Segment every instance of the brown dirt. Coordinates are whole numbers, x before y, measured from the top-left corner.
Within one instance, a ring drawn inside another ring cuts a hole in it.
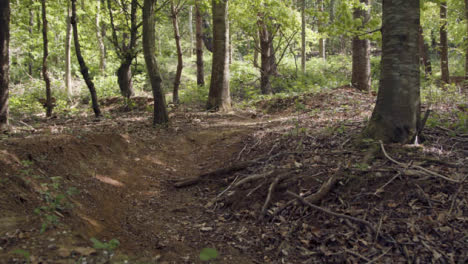
[[[412,179],[405,176],[397,179],[375,196],[375,191],[392,178],[396,170],[383,155],[379,154],[367,164],[362,164],[368,154],[352,143],[363,126],[363,119],[369,116],[374,98],[345,88],[332,92],[256,103],[259,109],[226,114],[187,111],[181,108],[171,113],[172,124],[167,128],[152,128],[144,106],[123,113],[117,99],[108,99],[105,104],[110,115],[98,123],[86,116],[43,120],[33,127],[19,126],[0,142],[0,263],[24,263],[26,252],[31,263],[201,263],[197,254],[206,247],[216,248],[221,256],[210,263],[359,263],[374,259],[379,263],[409,261],[425,263],[450,260],[461,263],[467,259],[467,222],[466,189],[437,179]],[[290,171],[292,176],[323,174],[310,179],[301,178],[286,188],[297,193],[313,193],[330,175],[343,168],[343,179],[321,203],[327,208],[382,224],[380,231],[386,238],[377,240],[367,231],[352,223],[325,215],[294,203],[274,218],[271,213],[292,199],[280,193],[275,193],[267,221],[258,221],[258,214],[268,191],[268,182],[253,191],[261,182],[255,182],[215,200],[236,178],[266,171],[273,168]],[[427,136],[445,139],[428,144],[424,149],[389,146],[391,155],[401,161],[414,161],[438,172],[453,175],[467,175],[466,146],[453,138],[444,137],[439,130],[430,130]],[[282,152],[292,153],[223,177],[209,178],[192,187],[175,189],[174,182],[248,160]],[[45,214],[34,214],[35,208],[52,204],[46,200],[64,193],[72,187],[78,190],[76,194],[66,195],[67,203],[53,208],[52,213],[59,221],[49,225],[45,232],[40,232]],[[103,241],[118,240],[121,244],[116,251],[94,249],[90,241],[93,237]],[[442,146],[453,145],[450,151],[442,151]]]

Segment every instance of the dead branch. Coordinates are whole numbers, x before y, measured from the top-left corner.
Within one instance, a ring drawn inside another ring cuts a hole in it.
[[[273,174],[275,171],[276,170],[272,170],[265,173],[263,173],[251,175],[237,182],[234,186],[234,187],[238,187],[248,182],[261,178],[266,178]]]
[[[262,208],[261,214],[260,214],[259,218],[264,218],[266,214],[266,212],[270,204],[272,196],[272,194],[274,191],[276,187],[279,182],[281,177],[279,176],[278,175],[272,183],[271,183],[269,188],[267,197]]]
[[[304,204],[305,205],[329,215],[335,216],[335,217],[347,219],[364,225],[368,227],[374,233],[376,233],[376,231],[372,224],[370,222],[357,218],[351,216],[338,213],[330,211],[330,210],[320,207],[311,203],[307,201],[302,197],[292,192],[288,191],[286,193],[294,197]]]
[[[382,151],[386,158],[393,162],[394,163],[406,169],[409,168],[413,168],[422,171],[431,176],[438,177],[451,182],[456,183],[460,183],[460,181],[452,179],[437,173],[429,170],[417,165],[405,164],[397,161],[391,157],[389,156],[384,147],[384,145],[382,141],[380,141],[379,140]]]
[[[306,197],[305,198],[306,201],[313,204],[317,203],[323,199],[331,190],[333,188],[340,178],[338,174],[333,174],[326,183],[323,184],[318,191],[311,195]]]

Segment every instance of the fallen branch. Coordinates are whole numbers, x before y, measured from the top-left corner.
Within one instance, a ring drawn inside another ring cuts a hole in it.
[[[452,179],[437,173],[429,170],[417,165],[407,164],[402,163],[397,161],[391,157],[389,156],[384,147],[384,145],[382,141],[380,141],[379,140],[382,151],[386,158],[393,162],[394,163],[406,169],[408,168],[412,168],[417,169],[424,172],[429,175],[432,176],[438,177],[451,182],[456,183],[460,183],[460,181]]]
[[[364,225],[368,227],[374,233],[376,233],[376,231],[372,224],[370,222],[357,218],[351,216],[338,213],[330,211],[330,210],[320,207],[311,203],[307,201],[302,197],[292,192],[288,191],[286,193],[294,197],[304,204],[305,205],[329,215],[335,216],[335,217],[347,219]]]

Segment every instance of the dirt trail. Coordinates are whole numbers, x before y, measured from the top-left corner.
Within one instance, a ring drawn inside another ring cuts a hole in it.
[[[128,255],[128,259],[165,263],[197,263],[200,250],[205,247],[215,247],[222,255],[222,263],[250,263],[250,258],[244,256],[238,250],[211,239],[209,223],[213,221],[213,211],[204,207],[212,194],[209,184],[189,189],[175,189],[172,182],[226,166],[244,147],[244,141],[254,130],[263,125],[247,116],[228,116],[229,124],[218,125],[227,117],[218,115],[205,115],[206,123],[192,116],[180,126],[175,126],[167,130],[156,130],[149,128],[135,128],[140,135],[118,131],[102,133],[91,131],[77,134],[43,135],[10,140],[2,142],[2,152],[3,169],[21,170],[26,160],[32,171],[41,174],[41,178],[61,177],[60,183],[64,188],[75,187],[79,193],[70,197],[73,207],[63,218],[57,228],[47,231],[42,235],[36,235],[34,231],[24,228],[31,224],[37,226],[38,218],[30,214],[22,222],[16,208],[3,203],[2,212],[9,212],[3,218],[2,233],[17,229],[26,236],[10,238],[1,245],[9,249],[26,244],[26,250],[35,256],[35,260],[44,259],[48,262],[67,263],[68,258],[73,259],[73,247],[89,247],[89,239],[95,237],[104,240],[118,239],[121,243],[117,255]],[[100,263],[99,257],[88,256],[88,263]],[[7,259],[12,255],[2,249],[0,259]],[[5,191],[5,201],[14,198]],[[26,187],[21,193],[32,195]],[[5,219],[14,219],[14,223],[7,224]],[[56,237],[50,242],[49,237]],[[120,257],[114,257],[115,262]]]
[[[221,256],[209,263],[385,263],[429,263],[433,262],[464,263],[468,260],[466,241],[468,227],[467,182],[460,182],[468,173],[466,136],[446,128],[426,128],[425,136],[429,139],[418,147],[386,145],[388,155],[401,162],[409,162],[450,177],[449,181],[394,164],[377,149],[370,151],[352,141],[360,135],[375,98],[346,88],[328,92],[262,101],[256,104],[257,110],[223,114],[210,113],[181,109],[171,112],[171,125],[166,128],[153,128],[144,101],[136,104],[142,108],[124,113],[114,106],[103,104],[110,116],[98,122],[86,116],[69,118],[22,120],[37,125],[17,127],[10,135],[0,137],[0,263],[99,263],[200,263],[199,254],[204,247],[215,248]],[[305,207],[284,194],[285,190],[311,197],[334,176],[340,177],[336,184],[322,197],[321,205],[329,210],[368,221],[381,232],[377,236],[361,225]],[[175,182],[260,157],[264,159],[235,173],[205,179],[194,186],[178,189],[173,186]],[[212,202],[238,178],[253,180],[239,187],[233,187],[214,203]],[[265,212],[262,207],[268,200],[269,189],[281,175],[282,179]],[[114,252],[108,242],[117,239],[120,244]],[[92,238],[96,238],[104,243],[93,245]],[[260,213],[266,218],[259,222]]]

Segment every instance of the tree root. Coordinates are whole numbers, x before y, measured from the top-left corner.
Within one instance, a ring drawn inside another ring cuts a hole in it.
[[[286,193],[294,197],[304,204],[312,208],[322,212],[326,214],[334,216],[340,218],[342,218],[367,226],[375,235],[376,231],[374,225],[367,221],[354,217],[330,211],[330,210],[320,207],[309,202],[302,197],[292,192],[288,191]]]

